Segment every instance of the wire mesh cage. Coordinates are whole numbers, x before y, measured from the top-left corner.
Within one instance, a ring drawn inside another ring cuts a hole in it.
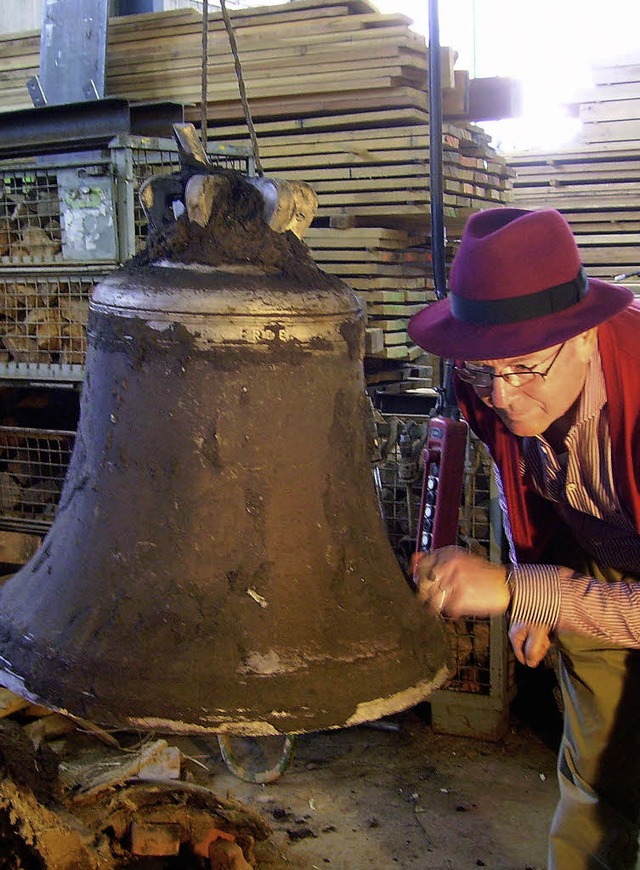
[[[423,481],[422,452],[427,437],[429,417],[420,415],[407,416],[377,413],[378,454],[374,473],[382,514],[391,545],[408,580],[411,556],[415,552]],[[455,693],[496,698],[503,680],[505,664],[505,634],[502,620],[470,617],[444,620],[450,644],[452,672],[446,686],[446,694]],[[458,544],[481,556],[494,560],[500,557],[501,528],[494,493],[490,458],[481,442],[471,434],[467,443],[463,489],[459,518]]]
[[[0,161],[0,265],[45,265],[105,262],[122,263],[142,248],[146,240],[146,220],[137,196],[141,183],[152,175],[172,174],[180,169],[178,148],[173,140],[133,136],[117,136],[103,149]],[[247,148],[209,142],[209,156],[213,165],[251,174],[253,163]]]
[[[174,173],[180,169],[178,145],[170,139],[122,135],[112,139],[106,148],[0,161],[0,378],[61,381],[82,381],[84,371],[88,301],[93,286],[112,269],[143,249],[147,240],[147,220],[137,195],[143,182],[152,176]],[[248,147],[208,143],[209,161],[216,167],[252,175],[253,163]]]
[[[14,270],[0,270],[0,377],[79,381],[83,376],[86,353],[86,329],[90,292],[104,275],[77,271]]]
[[[74,444],[75,433],[70,431],[0,426],[0,529],[41,534],[46,533],[55,515]]]

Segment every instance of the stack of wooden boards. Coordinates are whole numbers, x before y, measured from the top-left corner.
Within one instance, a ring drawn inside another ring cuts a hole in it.
[[[640,260],[640,54],[610,66],[593,67],[594,85],[577,107],[582,124],[579,143],[550,152],[522,151],[506,156],[516,174],[513,192],[514,205],[526,208],[555,207],[564,214],[576,235],[588,273],[608,281],[623,275],[622,283],[640,292]]]
[[[347,280],[367,306],[368,324],[366,352],[369,381],[396,380],[398,365],[418,358],[423,352],[409,341],[406,330],[409,317],[435,298],[430,240],[430,145],[427,74],[427,49],[424,38],[411,30],[409,19],[401,15],[381,15],[367,2],[332,3],[297,0],[273,11],[274,25],[256,10],[243,10],[233,18],[264,173],[310,183],[319,197],[317,218],[305,237],[319,266]],[[451,125],[445,121],[443,128],[443,205],[450,254],[463,222],[470,212],[507,201],[510,174],[504,159],[497,156],[484,130],[461,121]],[[247,129],[238,101],[220,93],[214,77],[208,103],[209,137],[216,142],[247,143]],[[455,88],[452,53],[443,54],[443,85],[446,92]],[[252,69],[263,78],[259,89],[251,81]],[[188,114],[197,125],[198,110]]]
[[[411,29],[411,20],[402,14],[380,14],[368,0],[294,0],[284,5],[234,10],[231,18],[265,175],[307,181],[318,192],[319,210],[307,240],[322,269],[340,275],[358,291],[370,315],[367,356],[393,368],[422,355],[405,334],[408,318],[434,297],[430,237],[430,176],[427,50],[424,37]],[[116,18],[109,22],[106,94],[135,101],[172,100],[187,104],[187,119],[199,126],[201,115],[202,18],[193,9]],[[490,146],[490,139],[481,128],[460,120],[451,124],[443,123],[443,205],[450,255],[465,218],[473,211],[505,203],[508,196],[510,169]],[[210,141],[247,144],[250,139],[240,99],[234,62],[222,16],[210,14],[208,31],[207,124]],[[31,33],[0,40],[0,107],[6,110],[30,105],[24,82],[38,70],[39,36]],[[456,91],[455,52],[443,48],[442,83],[445,93]]]

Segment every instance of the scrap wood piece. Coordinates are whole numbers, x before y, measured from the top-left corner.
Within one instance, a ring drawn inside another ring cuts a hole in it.
[[[46,711],[39,718],[23,727],[24,731],[34,744],[37,749],[43,741],[52,739],[67,734],[76,729],[76,725],[73,720],[63,714]]]
[[[161,775],[166,779],[179,778],[181,754],[177,747],[170,747],[165,739],[158,739],[144,746],[134,755],[129,754],[124,758],[110,758],[82,770],[76,768],[76,792],[72,799],[75,804],[90,802],[103,794],[135,778],[157,777]]]
[[[178,856],[181,844],[180,827],[176,822],[153,822],[149,823],[133,821],[130,832],[131,852],[138,856]]]
[[[102,831],[108,834],[114,847],[127,850],[136,855],[163,855],[176,854],[186,847],[196,856],[209,858],[212,844],[223,843],[234,844],[236,848],[229,851],[221,850],[212,868],[232,867],[236,870],[244,870],[256,866],[256,843],[269,843],[274,832],[267,821],[254,810],[231,797],[219,798],[210,788],[182,781],[132,783],[112,793],[102,792],[93,804],[74,805],[73,810],[81,818],[86,817],[94,827],[97,819]],[[236,863],[223,863],[232,858]]]
[[[242,850],[238,844],[222,840],[217,840],[210,845],[208,855],[210,862],[211,870],[252,870],[253,865],[246,861]]]
[[[185,819],[189,816],[190,838],[193,843],[203,842],[213,825],[221,831],[225,831],[238,839],[237,834],[241,831],[257,840],[269,839],[273,832],[267,821],[256,811],[229,795],[221,797],[208,787],[185,781],[178,780],[163,782],[132,782],[111,795],[108,808],[109,822],[120,837],[134,819],[159,822],[177,820],[180,807],[185,809]],[[197,810],[203,810],[199,816]]]
[[[22,565],[27,562],[40,546],[42,538],[38,535],[11,531],[0,531],[0,562],[12,565]],[[3,500],[1,494],[0,496],[0,504]],[[0,494],[2,489],[0,484]]]
[[[84,870],[113,870],[116,866],[110,851],[93,843],[93,834],[86,831],[80,823],[40,803],[31,791],[17,785],[11,778],[0,778],[0,840],[2,844],[2,858],[6,861],[15,857],[17,863],[11,866],[23,866],[20,856],[27,850],[32,861],[39,859],[39,865],[52,870],[68,870],[71,866],[80,867]]]
[[[0,718],[8,717],[30,705],[29,701],[14,693],[4,687],[0,687]]]

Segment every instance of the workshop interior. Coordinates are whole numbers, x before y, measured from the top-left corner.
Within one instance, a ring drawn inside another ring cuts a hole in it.
[[[457,47],[440,44],[438,0],[427,0],[428,34],[418,33],[406,13],[380,11],[371,0],[299,0],[273,5],[132,0],[42,0],[5,0],[0,17],[0,662],[0,868],[183,868],[372,867],[463,868],[468,864],[401,853],[345,858],[332,820],[314,829],[313,818],[266,817],[271,804],[300,775],[312,789],[319,745],[331,758],[359,734],[376,756],[450,739],[469,747],[504,747],[520,727],[523,681],[539,695],[528,725],[543,744],[560,716],[552,662],[524,675],[509,646],[505,617],[444,619],[416,605],[412,573],[416,553],[456,544],[499,564],[508,556],[491,456],[461,418],[451,387],[451,365],[414,344],[406,331],[411,316],[448,294],[448,272],[468,216],[499,205],[558,208],[571,224],[589,273],[640,291],[637,60],[594,70],[596,85],[573,113],[582,120],[582,139],[561,151],[501,152],[482,124],[520,116],[522,83],[508,76],[479,77],[457,66]],[[381,828],[372,809],[364,832],[378,850]]]

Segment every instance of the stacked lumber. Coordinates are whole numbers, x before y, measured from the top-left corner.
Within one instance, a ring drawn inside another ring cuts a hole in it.
[[[640,53],[633,57],[628,57],[616,64],[598,65],[592,66],[593,89],[584,95],[580,101],[579,116],[583,124],[582,137],[585,143],[637,143],[640,139]]]
[[[264,172],[269,176],[308,181],[319,196],[319,209],[307,242],[322,267],[343,277],[363,296],[371,319],[367,355],[384,363],[410,362],[422,353],[407,339],[406,328],[409,316],[434,297],[429,235],[431,209],[427,50],[424,37],[411,29],[411,20],[402,14],[382,14],[367,0],[294,0],[283,5],[236,10],[230,12]],[[202,27],[200,15],[191,9],[112,19],[109,23],[106,94],[135,101],[171,100],[185,103],[187,120],[200,125]],[[506,202],[511,172],[482,129],[467,122],[465,105],[456,107],[455,123],[443,123],[443,206],[448,239],[454,243],[467,216],[474,211]],[[232,55],[221,15],[209,16],[207,127],[210,141],[245,145],[250,143]],[[0,106],[5,109],[29,105],[23,82],[37,70],[37,33],[0,39]],[[453,97],[466,78],[454,75],[455,52],[447,48],[442,51],[442,91]]]
[[[235,10],[230,13],[250,99],[274,103],[283,92],[307,105],[309,99],[338,98],[344,91],[370,91],[374,102],[385,89],[421,84],[426,58],[420,55],[420,38],[409,30],[410,19],[401,14],[380,15],[367,0],[299,0],[282,6]],[[171,100],[187,104],[201,101],[202,33],[201,15],[193,9],[110,18],[108,33],[106,95],[134,100]],[[0,104],[3,110],[32,107],[25,81],[39,70],[40,35],[36,30],[19,34],[10,34],[0,38],[0,66],[2,73]],[[242,118],[233,58],[221,15],[210,15],[208,30],[208,79],[217,104],[231,103],[237,118]],[[385,46],[380,36],[382,30],[398,37],[398,44]],[[342,45],[347,53],[333,51],[336,45]],[[310,91],[308,74],[313,76],[313,87]]]
[[[365,304],[367,313],[366,356],[392,360],[412,360],[421,355],[420,349],[409,345],[406,332],[409,318],[435,297],[431,275],[431,252],[428,238],[425,234],[411,233],[404,230],[373,227],[354,227],[341,229],[312,227],[304,237],[313,252],[314,259],[322,269],[340,277],[350,285]]]
[[[307,181],[320,199],[317,216],[305,239],[320,267],[347,280],[366,304],[368,319],[366,352],[370,382],[398,378],[398,364],[411,363],[423,354],[407,336],[409,317],[434,298],[430,237],[430,142],[425,39],[411,30],[409,19],[372,12],[366,15],[346,6],[338,27],[332,18],[332,39],[310,32],[321,25],[321,18],[289,29],[287,51],[276,38],[270,45],[270,62],[274,70],[290,65],[288,48],[294,45],[308,63],[291,67],[280,90],[267,98],[254,97],[247,86],[263,170],[268,176]],[[505,160],[490,147],[490,139],[482,129],[461,120],[453,123],[443,123],[443,208],[448,238],[454,242],[468,213],[506,202],[510,173]],[[239,103],[222,100],[214,88],[207,110],[210,141],[247,145],[248,134]],[[379,70],[385,59],[401,50],[404,60],[402,76],[381,86],[369,77],[361,90],[359,64]],[[254,52],[261,50],[249,40],[251,28],[238,31],[245,43],[238,42],[243,69],[252,69]],[[443,50],[443,91],[450,90],[455,53]],[[341,82],[327,94],[323,70],[326,62],[335,66]],[[299,2],[279,8],[281,26]],[[194,108],[186,116],[197,125],[200,113]]]
[[[552,151],[522,151],[506,155],[507,161],[515,172],[512,195],[514,205],[526,208],[555,207],[564,214],[576,236],[588,274],[608,281],[623,275],[623,283],[640,293],[640,256],[640,56],[634,61],[593,69],[594,87],[586,93],[579,107],[579,115],[583,123],[579,143]]]

